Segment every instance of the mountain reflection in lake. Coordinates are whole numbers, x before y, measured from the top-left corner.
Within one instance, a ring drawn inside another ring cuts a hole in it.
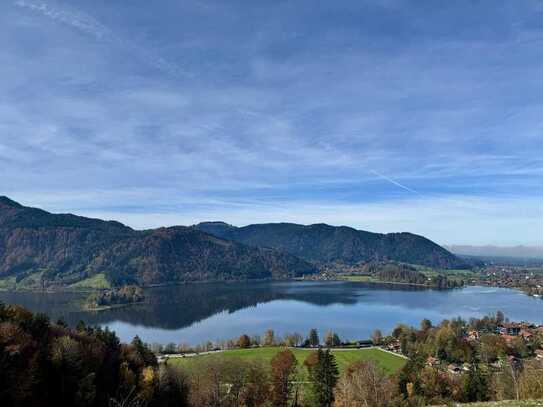
[[[528,320],[541,324],[543,316],[543,301],[513,290],[487,287],[467,287],[462,289],[442,291],[400,286],[342,282],[254,282],[250,283],[228,283],[196,284],[146,289],[146,303],[96,312],[82,311],[80,306],[85,296],[77,293],[16,293],[0,292],[0,301],[20,304],[34,311],[45,312],[54,320],[62,318],[72,326],[81,319],[90,324],[106,325],[115,330],[123,341],[128,341],[137,334],[148,342],[197,344],[207,340],[226,339],[236,337],[243,333],[263,334],[266,329],[273,328],[277,335],[296,331],[305,335],[310,328],[318,328],[321,334],[330,329],[338,333],[342,338],[357,339],[368,338],[376,327],[388,333],[397,323],[418,325],[421,319],[428,318],[435,323],[445,318],[460,316],[465,318],[482,316],[500,309],[512,320]]]

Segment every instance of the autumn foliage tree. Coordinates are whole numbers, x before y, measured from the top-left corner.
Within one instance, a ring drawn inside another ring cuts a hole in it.
[[[244,334],[245,335],[241,335],[238,340],[238,346],[241,348],[246,348],[250,347],[251,343],[250,337],[248,335]]]
[[[64,324],[52,324],[47,317],[41,314],[33,314],[20,306],[5,306],[0,303],[0,406],[53,406],[68,405],[88,407],[114,405],[119,400],[131,399],[135,402],[145,403],[150,407],[169,404],[159,402],[162,389],[167,386],[161,381],[166,377],[159,374],[158,366],[155,356],[138,337],[130,344],[121,344],[116,335],[107,329],[87,326],[83,323],[78,324],[77,329],[71,329]],[[171,387],[176,385],[175,381],[170,381],[169,391],[180,393]],[[180,406],[185,405],[178,400],[175,405]]]
[[[325,345],[328,347],[336,347],[341,345],[341,341],[337,333],[336,333],[332,331],[328,331],[325,337]]]
[[[335,407],[367,406],[376,407],[383,407],[388,406],[394,393],[394,385],[390,379],[371,361],[358,361],[349,366],[338,382],[335,391]]]
[[[383,336],[381,330],[377,329],[373,331],[372,336],[372,341],[373,345],[377,345],[376,346],[381,344],[383,340]]]
[[[274,346],[275,344],[275,335],[273,330],[269,329],[265,332],[264,339],[264,343],[263,341],[264,346]]]
[[[271,393],[272,405],[275,407],[286,407],[291,393],[291,382],[296,370],[297,361],[293,353],[289,350],[285,349],[274,356],[271,362],[272,374],[272,395]]]

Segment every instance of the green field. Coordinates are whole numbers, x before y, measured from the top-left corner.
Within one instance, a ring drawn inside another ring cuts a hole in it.
[[[465,282],[477,276],[477,273],[469,270],[452,269],[448,270],[444,269],[433,269],[428,267],[415,265],[410,265],[416,268],[416,270],[424,274],[428,277],[435,277],[439,275],[444,275],[450,280],[459,282],[460,280]],[[351,275],[345,274],[340,276],[341,279],[354,282],[380,283],[395,284],[417,285],[408,283],[396,282],[381,280],[371,275]]]
[[[342,371],[354,361],[363,360],[372,360],[388,374],[392,374],[399,370],[406,362],[405,358],[375,348],[367,349],[339,350],[331,350],[336,359],[340,371]],[[269,364],[275,354],[284,348],[278,347],[261,347],[263,348],[241,349],[230,350],[215,354],[196,356],[181,358],[171,358],[168,363],[173,363],[190,368],[204,359],[209,358],[235,358],[251,360],[252,359],[261,359],[264,363]],[[304,361],[310,353],[315,350],[298,348],[296,349],[291,349],[298,361],[299,365],[303,365]]]
[[[103,273],[101,273],[80,281],[71,285],[70,288],[79,289],[107,289],[112,288],[110,284]]]
[[[345,280],[355,282],[367,282],[378,283],[382,283],[382,281],[372,276],[366,275],[341,275],[340,277]]]
[[[16,280],[15,276],[13,276],[9,277],[0,279],[0,290],[11,290],[15,288],[16,286]]]
[[[477,276],[479,274],[471,270],[461,269],[435,269],[423,266],[418,266],[418,264],[415,268],[429,277],[434,277],[439,274],[444,275],[448,278],[452,280],[460,280],[467,281]]]

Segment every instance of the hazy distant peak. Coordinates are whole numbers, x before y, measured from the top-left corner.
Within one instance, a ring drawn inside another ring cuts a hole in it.
[[[525,246],[521,245],[515,246],[501,246],[485,245],[481,246],[469,245],[447,245],[446,248],[452,252],[460,255],[498,257],[509,257],[528,258],[543,259],[543,246]]]
[[[195,226],[207,225],[212,226],[217,226],[230,227],[234,228],[237,226],[232,225],[222,221],[206,221],[196,224]]]

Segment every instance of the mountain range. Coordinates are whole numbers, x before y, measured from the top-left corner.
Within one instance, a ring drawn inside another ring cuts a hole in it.
[[[254,225],[239,228],[222,222],[206,222],[190,227],[178,226],[148,230],[135,230],[116,221],[107,221],[68,214],[53,214],[40,209],[24,206],[6,197],[0,197],[0,287],[2,281],[22,283],[30,288],[51,288],[68,286],[91,280],[101,275],[113,286],[128,284],[148,285],[167,284],[194,281],[264,279],[285,279],[316,273],[318,264],[336,262],[351,264],[376,260],[391,260],[442,268],[460,267],[465,265],[462,260],[426,238],[408,233],[380,234],[361,231],[347,227],[337,227],[321,224],[306,226],[286,223]]]
[[[118,222],[93,219],[67,214],[52,214],[40,209],[25,207],[5,197],[0,197],[0,278],[12,278],[18,282],[26,279],[30,286],[56,287],[69,285],[103,274],[111,285],[135,284],[148,285],[194,281],[260,279],[276,279],[296,277],[315,272],[313,265],[290,254],[267,248],[257,248],[222,239],[190,227],[180,226],[141,231],[134,230]]]
[[[205,222],[194,226],[199,230],[212,234],[218,237],[234,241],[254,247],[267,247],[290,253],[312,263],[327,263],[340,262],[350,264],[373,261],[393,261],[416,264],[445,269],[467,267],[466,263],[445,249],[425,237],[409,233],[397,233],[381,234],[364,231],[345,226],[332,226],[325,224],[302,225],[289,223],[256,224],[243,227],[237,227],[221,222]]]

